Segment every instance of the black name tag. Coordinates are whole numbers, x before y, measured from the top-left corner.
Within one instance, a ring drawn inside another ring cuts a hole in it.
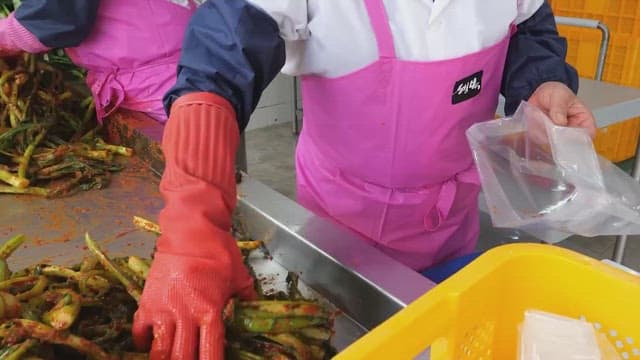
[[[456,82],[453,88],[452,100],[452,104],[457,104],[472,98],[476,96],[480,93],[482,85],[482,80],[483,70],[478,72]]]

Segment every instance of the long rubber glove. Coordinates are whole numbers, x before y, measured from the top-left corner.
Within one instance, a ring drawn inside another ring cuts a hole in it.
[[[13,13],[12,13],[6,18],[0,20],[0,57],[16,55],[22,52],[37,53],[44,52],[50,50],[47,46],[43,45],[29,30],[25,28],[18,22]]]
[[[136,345],[141,349],[148,348],[153,336],[150,356],[151,360],[162,359],[208,360],[224,358],[224,329],[221,312],[229,298],[235,294],[244,299],[251,299],[255,297],[252,279],[242,261],[241,254],[230,233],[233,210],[236,204],[235,157],[239,139],[239,133],[234,110],[224,98],[208,93],[192,93],[181,97],[173,104],[163,139],[163,147],[166,163],[160,186],[166,204],[158,219],[163,235],[158,239],[156,252],[134,320],[133,335]]]

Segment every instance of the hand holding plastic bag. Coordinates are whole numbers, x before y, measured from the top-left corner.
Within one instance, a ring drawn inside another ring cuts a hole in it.
[[[640,184],[609,161],[596,155],[589,133],[584,129],[554,125],[544,113],[534,106],[524,101],[512,117],[476,124],[466,132],[471,146],[482,183],[484,193],[494,226],[520,229],[549,242],[574,234],[586,236],[640,234]]]

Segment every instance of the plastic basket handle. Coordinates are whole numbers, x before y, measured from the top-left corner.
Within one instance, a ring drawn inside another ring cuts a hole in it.
[[[596,72],[595,76],[595,80],[600,81],[602,80],[603,72],[605,64],[607,51],[610,37],[610,33],[608,27],[603,23],[597,20],[582,18],[568,17],[556,16],[555,19],[557,24],[571,26],[595,29],[599,29],[602,33],[602,37]]]
[[[614,261],[607,259],[603,259],[602,262],[611,266],[615,268],[619,269],[636,276],[640,276],[640,273],[624,265]]]

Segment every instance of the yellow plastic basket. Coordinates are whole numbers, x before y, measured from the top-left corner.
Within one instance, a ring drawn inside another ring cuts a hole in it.
[[[343,351],[334,359],[413,359],[429,348],[431,360],[454,359],[516,359],[518,343],[518,326],[523,322],[525,310],[535,309],[586,320],[592,322],[597,330],[606,334],[623,359],[640,359],[640,277],[571,251],[550,245],[534,244],[512,244],[495,248],[487,252],[456,274],[430,291]]]

